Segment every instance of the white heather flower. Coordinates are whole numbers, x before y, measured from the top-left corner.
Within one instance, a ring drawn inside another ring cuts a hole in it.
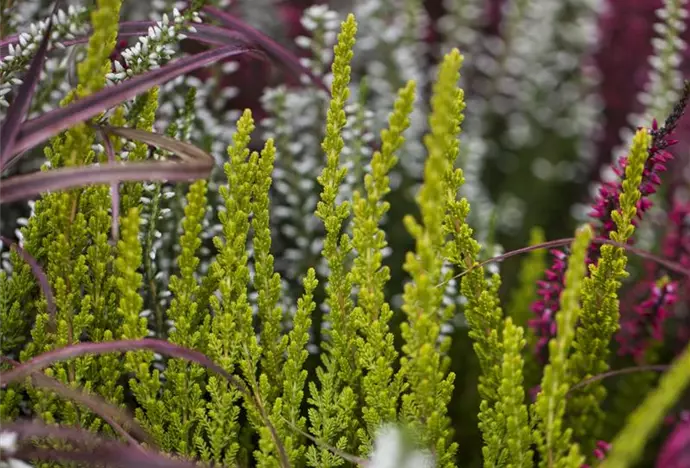
[[[378,432],[374,444],[374,448],[370,460],[370,468],[397,468],[399,459],[401,454],[401,447],[402,443],[399,431],[394,426],[383,426]]]
[[[17,448],[18,434],[14,432],[2,431],[0,434],[0,450],[10,454],[14,454],[16,452]]]
[[[410,450],[409,447],[405,447],[400,430],[396,427],[391,425],[385,425],[378,430],[374,443],[373,451],[370,457],[368,466],[371,468],[435,468],[435,461],[432,455],[427,451]]]

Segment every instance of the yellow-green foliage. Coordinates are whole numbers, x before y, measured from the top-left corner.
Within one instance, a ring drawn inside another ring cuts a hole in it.
[[[334,54],[332,69],[331,99],[327,114],[325,135],[322,145],[326,158],[326,165],[318,179],[322,189],[316,212],[317,217],[323,221],[326,231],[322,255],[328,262],[329,274],[326,286],[328,314],[327,319],[331,325],[328,335],[329,341],[323,345],[327,353],[322,354],[322,367],[316,371],[321,388],[310,382],[310,402],[313,406],[309,411],[312,433],[325,442],[343,450],[352,450],[359,421],[351,415],[355,411],[357,397],[354,386],[359,384],[360,371],[356,364],[356,317],[351,317],[353,306],[350,295],[353,282],[347,273],[346,261],[353,244],[348,234],[342,234],[343,224],[350,214],[350,202],[337,203],[338,190],[346,175],[346,169],[340,165],[340,157],[344,144],[341,133],[346,123],[345,106],[349,95],[350,67],[357,28],[354,16],[350,15],[342,24]],[[340,465],[343,460],[326,450],[316,450],[312,445],[306,455],[310,466],[327,468]]]
[[[23,328],[34,322],[30,333],[32,340],[21,350],[20,358],[24,360],[55,347],[86,341],[110,340],[118,336],[121,321],[116,311],[117,290],[112,272],[113,255],[109,241],[111,219],[109,214],[110,198],[108,187],[100,186],[51,194],[36,202],[34,217],[23,231],[25,247],[43,266],[55,295],[57,309],[53,315],[47,311],[45,299],[39,299],[34,281],[22,273],[28,272],[18,257],[13,257],[18,280],[23,279],[25,287],[13,290],[14,303],[26,311]],[[85,60],[78,65],[77,75],[80,86],[63,101],[64,105],[76,97],[83,97],[101,89],[105,83],[105,69],[110,67],[109,56],[115,44],[121,2],[117,0],[97,1],[91,16],[93,32],[89,41]],[[84,357],[53,366],[45,372],[67,384],[84,386],[88,391],[96,391],[108,400],[118,403],[122,401],[123,390],[118,381],[122,366],[116,356]],[[51,146],[45,150],[49,168],[91,163],[95,156],[92,146],[95,140],[93,130],[85,124],[78,124],[51,141]],[[70,402],[59,402],[49,393],[30,387],[29,392],[34,410],[48,422],[62,422],[98,430],[103,422]],[[112,433],[109,427],[104,432]]]
[[[609,343],[614,333],[619,328],[619,304],[618,291],[621,285],[621,280],[627,276],[626,269],[627,257],[623,248],[607,244],[601,246],[599,259],[596,264],[589,267],[589,276],[583,280],[582,291],[582,312],[580,316],[581,325],[576,329],[575,344],[575,352],[571,358],[570,373],[571,384],[608,370]],[[619,198],[619,209],[611,213],[612,218],[616,225],[616,230],[610,234],[610,239],[624,245],[636,230],[632,222],[636,214],[636,205],[641,195],[639,189],[651,139],[646,129],[640,129],[633,139],[622,185],[622,191]],[[583,448],[591,447],[599,433],[604,415],[600,405],[605,396],[606,392],[601,382],[596,382],[573,394],[569,404],[570,421],[577,438],[583,442]]]
[[[111,63],[109,59],[115,45],[119,28],[118,21],[122,0],[97,0],[97,6],[91,15],[91,21],[93,28],[93,32],[89,38],[86,59],[77,65],[77,72],[79,80],[79,85],[77,89],[77,94],[79,98],[95,92],[104,87],[106,82],[105,75],[111,71]]]
[[[229,161],[225,165],[225,172],[229,185],[221,187],[220,192],[225,202],[226,210],[219,215],[223,228],[223,238],[213,238],[219,253],[217,263],[211,267],[220,269],[221,280],[218,286],[221,298],[211,295],[210,302],[214,314],[208,338],[207,353],[230,373],[241,369],[252,385],[256,385],[258,360],[260,351],[252,327],[252,312],[248,299],[247,290],[249,282],[247,243],[250,224],[249,219],[252,189],[252,171],[256,157],[250,158],[249,144],[254,123],[250,112],[246,110],[237,124],[237,132],[233,138],[234,144],[228,150]],[[235,459],[239,446],[239,427],[237,423],[239,408],[236,404],[239,394],[222,379],[211,375],[206,388],[210,397],[203,423],[205,433],[210,442],[200,449],[205,458],[219,462],[228,463]]]
[[[497,414],[501,415],[505,425],[505,456],[505,466],[512,468],[527,468],[533,466],[533,452],[531,448],[531,440],[529,428],[527,407],[524,403],[523,374],[524,363],[521,353],[525,344],[523,328],[513,324],[512,319],[509,317],[505,319],[503,331],[503,341],[504,355],[501,370],[502,381],[498,391]]]
[[[415,82],[409,82],[398,94],[393,112],[389,117],[389,128],[381,132],[381,150],[374,153],[371,163],[371,172],[365,175],[364,182],[366,192],[363,196],[357,190],[353,195],[353,245],[358,254],[353,263],[351,274],[353,285],[359,289],[355,315],[362,318],[361,331],[364,336],[358,340],[358,364],[366,373],[362,380],[363,405],[362,416],[366,426],[357,432],[361,442],[360,451],[365,453],[369,451],[372,437],[382,424],[396,421],[398,401],[401,388],[401,373],[394,376],[393,368],[398,358],[389,326],[393,311],[385,298],[385,287],[390,278],[390,272],[388,266],[382,266],[383,250],[387,245],[385,232],[378,226],[391,206],[383,199],[390,191],[388,174],[397,162],[396,154],[404,140],[403,133],[409,126],[409,117],[412,111],[415,95]]]
[[[181,252],[178,261],[179,275],[171,276],[169,287],[174,296],[166,315],[176,325],[167,338],[170,342],[194,349],[204,349],[209,325],[209,316],[202,316],[198,308],[199,285],[195,275],[199,266],[198,251],[201,244],[199,237],[207,205],[207,182],[201,179],[190,186],[182,223],[183,233],[180,239]],[[148,402],[147,417],[155,427],[160,427],[165,435],[157,440],[168,451],[189,455],[195,454],[193,439],[194,432],[198,429],[199,415],[203,413],[204,406],[202,386],[205,372],[200,366],[190,364],[183,360],[171,359],[166,370],[167,379],[163,386],[163,398]]]
[[[569,377],[569,357],[575,333],[575,328],[581,312],[580,305],[580,296],[582,284],[586,273],[586,261],[587,251],[593,235],[592,230],[588,225],[579,230],[573,243],[565,277],[565,287],[560,297],[561,309],[556,313],[557,337],[549,341],[549,362],[546,366],[541,384],[541,389],[533,408],[533,418],[538,423],[534,436],[540,456],[540,467],[555,466],[578,467],[585,461],[579,453],[579,447],[571,442],[572,430],[563,426],[566,407],[566,396],[570,386]]]
[[[415,251],[407,253],[404,267],[413,281],[405,285],[402,308],[408,320],[402,324],[401,333],[405,343],[402,348],[401,371],[409,392],[402,396],[402,418],[418,427],[427,446],[434,446],[439,466],[455,466],[454,456],[457,446],[452,440],[452,432],[445,408],[453,389],[454,373],[448,373],[449,358],[446,354],[450,345],[449,337],[440,337],[441,324],[453,316],[453,308],[442,306],[443,289],[437,286],[448,280],[450,275],[442,272],[446,251],[449,219],[468,208],[466,200],[456,201],[458,188],[462,182],[462,171],[453,169],[458,153],[458,137],[464,104],[462,91],[457,87],[462,58],[457,49],[445,56],[440,68],[431,103],[432,109],[429,119],[430,133],[424,137],[428,153],[424,171],[424,181],[416,199],[421,215],[421,223],[410,216],[405,218],[405,225],[415,241]]]
[[[308,354],[306,348],[309,338],[309,329],[311,325],[311,315],[316,307],[313,295],[318,283],[314,269],[309,269],[303,281],[304,287],[304,293],[298,301],[297,310],[293,319],[293,327],[288,336],[285,365],[283,372],[283,386],[281,395],[274,404],[273,419],[277,424],[279,433],[287,451],[290,462],[300,467],[305,450],[303,438],[294,432],[294,427],[304,432],[307,420],[300,413],[300,407],[304,398],[304,385],[309,373],[303,368]]]
[[[273,170],[276,152],[273,140],[269,139],[261,152],[254,183],[255,191],[252,210],[253,214],[252,224],[254,235],[253,239],[255,267],[254,287],[258,294],[258,314],[261,324],[262,347],[263,351],[261,359],[262,373],[261,377],[262,393],[271,403],[283,386],[282,366],[283,362],[283,357],[287,344],[287,336],[281,336],[282,320],[282,310],[277,305],[281,291],[280,277],[273,269],[274,259],[271,253],[271,234],[269,222],[269,189],[272,181],[271,176]]]

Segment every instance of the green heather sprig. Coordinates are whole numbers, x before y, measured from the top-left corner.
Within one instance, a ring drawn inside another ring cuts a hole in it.
[[[274,406],[273,417],[288,454],[290,462],[300,467],[305,450],[304,441],[300,439],[292,427],[286,426],[284,421],[302,431],[305,431],[306,419],[301,414],[300,408],[304,398],[304,388],[308,375],[304,367],[308,354],[306,348],[309,338],[309,331],[312,322],[311,316],[316,308],[313,295],[318,283],[315,270],[311,268],[303,280],[304,292],[297,304],[297,309],[293,317],[293,326],[288,335],[285,364],[283,370],[283,385],[281,396],[277,398]]]
[[[357,253],[351,272],[353,286],[358,289],[356,315],[363,318],[365,324],[361,328],[362,337],[358,341],[358,364],[366,373],[362,380],[363,405],[362,412],[366,428],[359,429],[360,453],[370,452],[372,438],[383,424],[394,422],[397,418],[397,409],[401,388],[401,373],[394,375],[393,367],[399,357],[389,325],[393,312],[383,293],[390,278],[390,268],[383,265],[383,251],[387,244],[385,232],[378,226],[391,206],[384,198],[390,192],[389,173],[398,161],[396,154],[404,140],[403,133],[409,126],[409,119],[415,100],[415,83],[411,81],[399,93],[389,118],[389,128],[381,132],[381,150],[374,153],[371,162],[371,171],[364,176],[365,194],[355,191],[353,195],[353,246]]]
[[[359,384],[360,371],[357,362],[355,317],[351,297],[352,281],[347,272],[347,261],[352,248],[352,242],[349,236],[343,233],[343,224],[350,214],[350,202],[337,203],[340,184],[345,180],[347,169],[341,166],[340,157],[344,144],[341,133],[346,123],[345,106],[349,96],[350,66],[357,27],[354,15],[349,15],[342,25],[334,51],[332,70],[331,98],[326,121],[326,132],[322,147],[326,157],[326,165],[318,179],[323,188],[315,214],[325,225],[326,233],[322,255],[327,260],[329,272],[326,290],[327,319],[330,323],[327,342],[323,346],[327,353],[322,353],[322,366],[317,372],[320,388],[313,382],[310,383],[310,402],[313,407],[309,410],[312,434],[324,442],[342,450],[349,450],[353,445],[358,422],[353,416],[357,398],[354,386]],[[339,466],[343,460],[324,449],[318,450],[313,446],[308,449],[307,459],[310,465],[316,467]]]
[[[133,208],[121,221],[121,238],[117,245],[118,256],[113,264],[117,275],[116,283],[120,296],[117,313],[122,317],[122,329],[120,339],[136,339],[146,337],[148,333],[146,318],[141,316],[143,301],[140,295],[140,291],[143,285],[142,276],[138,271],[141,266],[141,243],[139,237],[139,214],[137,209]],[[152,357],[139,352],[130,352],[125,357],[124,367],[127,372],[133,373],[139,378],[143,377],[148,378],[149,371],[148,366]],[[138,383],[130,381],[136,396],[143,400],[139,395]],[[151,397],[155,396],[155,390],[152,395],[146,395]]]
[[[180,239],[181,252],[177,260],[179,274],[170,277],[169,289],[173,296],[165,316],[173,323],[167,338],[170,342],[193,349],[204,350],[208,332],[210,317],[198,309],[199,284],[196,278],[199,263],[198,252],[201,242],[199,237],[201,229],[201,221],[205,214],[207,202],[206,196],[207,184],[203,179],[190,185],[182,225],[183,233]],[[199,428],[199,416],[204,414],[205,404],[203,398],[203,379],[206,374],[202,367],[177,359],[172,359],[167,362],[166,379],[162,386],[162,396],[154,402],[149,402],[147,409],[147,418],[153,422],[155,426],[161,428],[157,442],[168,452],[190,456],[195,454],[194,436]]]
[[[498,390],[498,401],[496,405],[496,412],[504,421],[505,427],[504,454],[500,457],[506,460],[506,466],[514,468],[529,468],[533,466],[533,452],[531,448],[531,442],[527,407],[524,402],[525,394],[523,386],[523,375],[524,361],[521,354],[526,342],[524,338],[524,328],[514,325],[512,319],[509,317],[505,319],[503,330],[503,345],[504,353],[501,371],[502,380]]]
[[[253,205],[252,210],[254,273],[253,284],[257,294],[258,316],[261,323],[261,341],[263,352],[261,358],[261,378],[262,394],[270,403],[274,400],[283,386],[282,370],[284,355],[288,339],[286,335],[281,335],[283,310],[278,306],[281,289],[280,275],[274,271],[274,258],[271,252],[271,236],[269,210],[269,190],[272,182],[271,175],[273,171],[276,152],[273,140],[269,138],[261,152],[255,174]]]
[[[452,431],[446,409],[453,389],[454,373],[448,373],[450,337],[440,338],[441,325],[453,317],[454,306],[442,306],[443,290],[437,286],[448,280],[451,272],[443,273],[443,264],[448,252],[446,238],[448,232],[447,221],[449,217],[468,207],[467,202],[456,202],[457,191],[462,181],[462,170],[452,170],[458,153],[458,137],[464,104],[462,91],[457,87],[462,59],[459,50],[455,49],[444,57],[433,92],[429,120],[430,132],[424,139],[428,154],[424,169],[424,181],[416,199],[421,215],[421,223],[408,215],[404,220],[406,228],[415,240],[415,252],[407,252],[404,267],[412,279],[404,288],[402,308],[408,318],[401,326],[401,333],[404,340],[401,372],[410,391],[402,396],[402,417],[420,430],[425,445],[434,447],[438,465],[444,467],[455,466],[454,457],[458,445],[452,441]]]
[[[260,363],[261,371],[258,384],[261,404],[268,408],[274,407],[274,412],[281,413],[274,406],[275,401],[282,392],[284,379],[283,374],[286,349],[288,345],[288,336],[281,333],[283,312],[278,302],[281,291],[281,277],[273,270],[274,261],[271,251],[271,239],[269,209],[269,192],[276,153],[273,139],[268,139],[254,166],[252,210],[254,276],[253,284],[257,294],[256,307],[261,326],[260,331],[261,348]],[[260,434],[259,451],[255,451],[258,466],[277,466],[277,449],[270,432],[261,419],[254,423]]]
[[[588,248],[593,236],[592,230],[588,225],[579,230],[573,243],[565,276],[565,286],[560,298],[561,307],[556,316],[558,335],[549,342],[549,362],[546,366],[541,384],[541,389],[532,408],[533,419],[537,425],[534,435],[540,457],[540,467],[561,466],[579,467],[584,461],[577,444],[572,443],[572,430],[564,426],[564,418],[566,407],[566,396],[571,384],[568,378],[570,374],[570,364],[569,357],[575,334],[575,328],[581,312],[580,299],[582,284],[586,274],[586,260]]]
[[[220,193],[224,200],[226,210],[219,213],[221,223],[223,227],[223,238],[218,236],[213,240],[218,252],[217,262],[212,265],[209,275],[220,280],[216,287],[209,287],[211,308],[214,312],[208,337],[208,355],[231,373],[241,370],[252,387],[256,389],[257,369],[260,351],[252,325],[253,316],[247,293],[250,277],[248,262],[247,243],[250,226],[249,217],[251,206],[253,162],[248,147],[254,126],[251,112],[246,110],[237,124],[237,132],[233,137],[234,145],[228,148],[229,162],[224,166],[228,185],[220,187]],[[240,395],[224,381],[212,375],[206,388],[210,398],[202,425],[209,442],[200,439],[198,443],[204,458],[220,463],[234,463],[240,446],[238,441],[240,428],[238,423],[239,407],[236,403]],[[220,299],[212,293],[217,286],[220,292]]]
[[[619,326],[619,304],[618,291],[621,286],[621,280],[627,276],[626,269],[627,257],[623,248],[607,244],[601,246],[599,259],[596,265],[590,265],[588,277],[583,280],[582,291],[582,311],[580,317],[581,326],[577,328],[574,345],[575,351],[571,358],[571,384],[575,383],[608,370],[609,342]],[[635,229],[633,222],[637,211],[636,206],[641,196],[639,188],[641,182],[651,140],[651,136],[646,129],[640,129],[634,136],[625,169],[625,175],[619,200],[620,209],[610,213],[617,229],[610,233],[610,239],[621,244],[627,243]],[[583,445],[585,451],[593,444],[600,430],[604,414],[600,405],[607,393],[600,381],[596,382],[573,394],[569,404],[569,420],[577,438]]]

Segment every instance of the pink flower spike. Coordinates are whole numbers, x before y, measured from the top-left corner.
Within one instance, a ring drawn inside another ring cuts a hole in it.
[[[656,468],[686,468],[690,466],[690,422],[682,421],[676,425],[676,427],[666,440],[659,453],[656,463]]]

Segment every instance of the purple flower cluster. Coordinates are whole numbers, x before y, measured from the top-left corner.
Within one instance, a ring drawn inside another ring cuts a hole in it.
[[[652,341],[662,341],[663,325],[665,321],[669,316],[672,306],[677,303],[690,284],[688,278],[674,280],[670,278],[671,274],[658,266],[649,264],[650,278],[642,283],[645,288],[645,295],[641,301],[632,307],[632,312],[622,318],[621,331],[617,338],[619,345],[619,355],[631,356],[639,363],[643,363],[645,353]],[[690,203],[676,203],[668,216],[669,224],[669,229],[663,242],[663,255],[665,259],[671,260],[690,270]],[[685,342],[683,326],[679,331],[680,342]]]
[[[666,237],[663,247],[663,254],[665,258],[670,259],[676,262],[687,270],[690,270],[690,201],[683,203],[676,203],[673,210],[670,214],[669,219],[671,228]],[[687,277],[678,279],[679,289],[678,287],[679,302],[685,302],[687,305],[690,298],[690,277]],[[690,340],[690,324],[684,322],[678,329],[677,342],[683,345]]]
[[[564,287],[565,272],[567,267],[567,252],[557,249],[552,249],[550,252],[553,257],[553,261],[551,266],[545,273],[545,279],[538,281],[537,288],[538,300],[531,305],[531,310],[535,313],[535,318],[529,320],[528,324],[534,331],[536,337],[537,337],[535,353],[544,363],[547,358],[545,351],[551,337],[555,336],[557,327],[554,315],[559,309],[559,303],[560,295]]]
[[[686,468],[690,466],[690,412],[685,411],[681,415],[680,420],[673,431],[666,440],[659,453],[656,463],[656,468]]]
[[[596,446],[592,453],[597,460],[601,461],[605,459],[606,455],[611,449],[611,444],[602,440],[596,441]],[[587,464],[582,464],[580,468],[591,468],[591,466]]]
[[[690,270],[690,202],[683,204],[677,202],[669,215],[669,220],[671,224],[672,228],[667,235],[663,248],[663,253],[665,258],[672,259],[684,267]]]
[[[640,191],[642,195],[637,205],[637,219],[633,221],[635,225],[652,205],[649,197],[654,194],[661,183],[660,175],[667,170],[666,163],[671,160],[674,156],[666,149],[679,141],[667,137],[670,132],[664,132],[664,136],[660,138],[655,137],[661,133],[655,118],[652,125],[651,133],[654,141],[649,149],[649,156],[645,164]],[[613,168],[617,177],[616,181],[604,182],[600,188],[599,193],[589,216],[600,223],[598,233],[598,238],[608,238],[610,233],[614,231],[616,227],[610,214],[619,208],[618,200],[622,189],[622,181],[627,163],[627,157],[621,157],[617,166]]]
[[[665,277],[657,283],[652,282],[649,286],[648,294],[642,301],[634,306],[631,314],[621,322],[621,329],[616,338],[619,344],[618,354],[622,356],[632,356],[638,364],[643,362],[646,350],[653,341],[662,341],[663,325],[670,314],[671,307],[678,301],[678,283]]]
[[[529,322],[537,337],[535,353],[544,363],[547,357],[545,352],[548,342],[556,333],[556,324],[554,315],[559,309],[560,295],[563,289],[567,259],[567,252],[555,249],[551,251],[553,257],[551,266],[545,273],[545,278],[538,283],[538,299],[530,306],[536,317]],[[666,149],[678,141],[666,138],[668,132],[662,132],[654,121],[652,129],[653,143],[649,150],[649,156],[646,162],[640,189],[642,195],[637,205],[637,222],[652,204],[648,197],[655,193],[661,182],[660,174],[666,171],[666,164],[673,156]],[[615,230],[615,225],[610,214],[619,208],[619,198],[622,188],[622,181],[627,163],[627,157],[621,157],[614,171],[618,177],[617,181],[604,182],[600,188],[592,210],[589,215],[597,225],[595,232],[598,239],[608,239],[611,232]],[[591,244],[588,254],[587,264],[595,262],[598,256],[598,244]],[[664,134],[661,139],[655,136]]]
[[[547,343],[556,333],[555,313],[559,310],[560,294],[564,286],[567,253],[560,250],[552,250],[552,266],[545,272],[545,279],[538,283],[538,298],[530,307],[536,316],[529,323],[536,336],[535,355],[543,362],[547,361],[546,351]],[[670,137],[685,110],[690,94],[690,86],[686,84],[681,98],[668,118],[663,127],[659,127],[655,119],[650,132],[652,140],[640,187],[641,197],[637,205],[637,219],[632,222],[637,223],[652,204],[649,197],[654,194],[661,183],[661,174],[666,171],[668,162],[674,157],[667,149],[678,142]],[[627,157],[621,157],[613,169],[618,180],[603,183],[589,214],[593,221],[597,239],[608,239],[610,234],[615,228],[611,213],[619,208],[619,198],[622,188],[622,180],[627,162]],[[591,244],[588,254],[587,263],[594,263],[598,257],[598,245]],[[664,295],[669,299],[672,295]]]

